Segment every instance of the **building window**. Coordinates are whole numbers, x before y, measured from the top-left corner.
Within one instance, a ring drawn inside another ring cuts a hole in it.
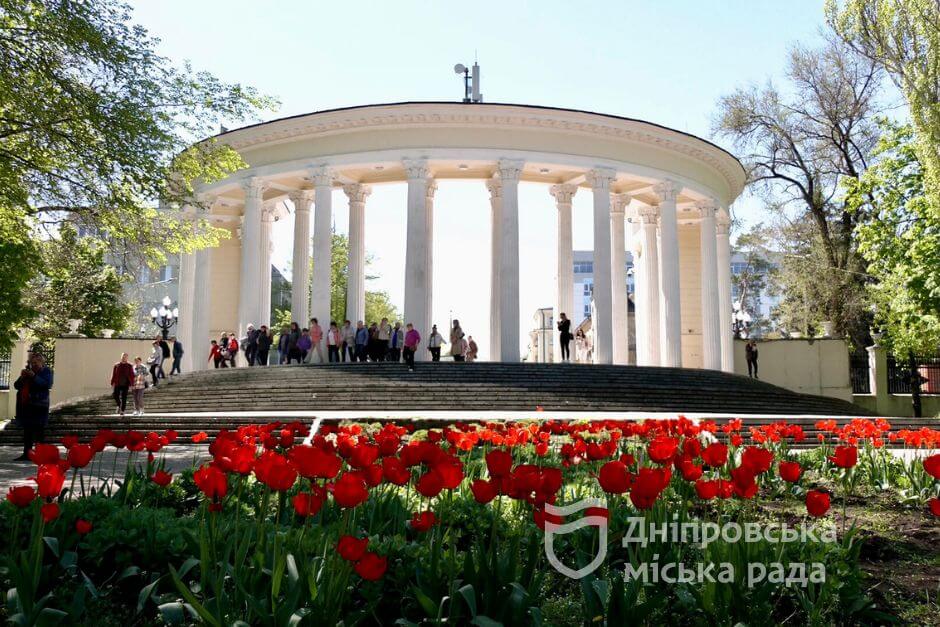
[[[593,261],[580,261],[574,263],[574,272],[577,273],[586,274],[593,273]]]

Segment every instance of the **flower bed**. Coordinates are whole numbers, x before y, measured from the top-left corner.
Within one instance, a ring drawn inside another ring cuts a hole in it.
[[[37,468],[33,482],[10,488],[0,514],[0,533],[9,539],[0,578],[8,589],[6,617],[19,624],[193,624],[228,625],[443,624],[650,624],[883,623],[893,618],[880,595],[870,596],[859,563],[867,530],[855,524],[858,499],[892,495],[888,506],[933,528],[940,513],[940,456],[917,451],[940,448],[940,430],[893,431],[885,421],[857,420],[842,428],[823,421],[818,447],[798,452],[791,446],[804,438],[800,427],[782,422],[745,431],[738,420],[719,425],[679,420],[640,421],[458,423],[422,431],[407,423],[325,425],[310,438],[307,425],[274,423],[223,431],[208,445],[211,461],[172,476],[165,468],[162,454],[176,442],[175,433],[101,432],[89,443],[69,438],[60,446],[38,445],[30,455]],[[132,451],[125,469],[112,468],[105,486],[87,487],[81,470],[103,465],[100,453],[110,447]],[[914,451],[901,457],[884,449],[890,440]]]

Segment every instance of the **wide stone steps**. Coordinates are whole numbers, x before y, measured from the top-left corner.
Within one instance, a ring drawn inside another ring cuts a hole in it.
[[[754,379],[705,370],[616,366],[589,366],[558,364],[444,363],[419,363],[415,373],[408,372],[403,364],[385,363],[283,366],[210,370],[185,374],[146,390],[144,417],[114,417],[113,401],[107,396],[76,402],[54,409],[49,428],[50,440],[70,433],[90,438],[99,428],[153,430],[175,429],[185,437],[202,430],[212,434],[220,428],[267,421],[263,418],[225,415],[233,412],[267,412],[310,411],[327,418],[334,411],[380,412],[385,411],[414,412],[416,417],[429,411],[557,411],[712,413],[733,416],[768,414],[784,417],[797,415],[854,416],[866,414],[861,408],[837,399],[798,394]],[[0,445],[19,441],[20,430],[9,427],[0,432]],[[200,413],[199,418],[161,415],[175,413]]]

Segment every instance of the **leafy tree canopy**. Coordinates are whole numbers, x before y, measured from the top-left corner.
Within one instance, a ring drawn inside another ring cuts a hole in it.
[[[181,204],[198,204],[192,194],[194,181],[215,181],[244,165],[236,152],[211,140],[192,145],[195,140],[211,135],[222,121],[239,121],[274,103],[250,88],[223,82],[207,73],[177,66],[155,52],[158,41],[132,22],[129,7],[115,0],[0,0],[0,255],[29,248],[41,239],[58,237],[58,227],[67,222],[78,222],[107,239],[110,247],[126,247],[157,266],[165,262],[165,254],[192,250],[215,242],[221,233],[203,222],[183,220],[177,210]],[[0,343],[8,343],[13,329],[23,316],[0,306]],[[17,271],[5,277],[4,288],[16,303],[31,274]],[[158,200],[166,210],[155,209]]]

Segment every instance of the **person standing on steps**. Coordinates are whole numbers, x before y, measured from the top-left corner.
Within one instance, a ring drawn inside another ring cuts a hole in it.
[[[277,348],[278,354],[278,364],[287,364],[289,359],[290,333],[288,326],[282,327],[279,335]]]
[[[302,356],[299,346],[299,342],[302,334],[299,325],[295,322],[291,322],[288,338],[287,357],[287,364],[291,364],[295,359],[298,363],[302,363]]]
[[[184,354],[184,348],[178,337],[173,337],[172,340],[173,341],[172,354],[173,361],[170,376],[177,374],[181,374],[181,361]]]
[[[567,317],[565,313],[561,312],[559,315],[559,320],[557,323],[557,328],[559,332],[560,354],[562,361],[566,362],[570,361],[570,343],[572,339],[571,329],[571,322]]]
[[[316,363],[325,363],[323,348],[323,338],[324,334],[321,325],[319,325],[317,318],[311,318],[309,330],[311,343],[308,362],[313,363],[314,355],[316,358]]]
[[[466,360],[468,363],[476,360],[478,353],[478,346],[471,336],[468,336],[468,348],[466,356]]]
[[[350,362],[356,362],[355,348],[356,342],[356,329],[352,325],[349,319],[346,319],[341,330],[342,342],[340,350],[341,356],[343,362],[347,361],[347,353]]]
[[[338,363],[340,360],[339,352],[343,341],[341,333],[335,321],[331,321],[326,339],[328,358],[329,363]]]
[[[462,341],[465,336],[460,325],[459,320],[455,319],[451,328],[449,341],[450,345],[450,353],[454,361],[464,361],[464,353],[466,349],[466,344]]]
[[[404,360],[410,372],[414,372],[415,366],[415,359],[414,357],[421,339],[419,332],[414,327],[410,322],[406,326],[406,330],[403,347],[403,352]]]
[[[210,350],[207,362],[213,362],[215,368],[217,369],[221,367],[226,368],[226,362],[223,356],[221,347],[216,340],[210,340]]]
[[[158,384],[159,374],[162,370],[163,352],[159,340],[155,340],[152,344],[153,347],[152,352],[148,360],[149,369],[152,377],[152,384],[157,387]],[[125,389],[125,402],[127,392]]]
[[[451,354],[454,362],[466,362],[466,355],[469,349],[467,340],[463,337],[459,337],[451,348]]]
[[[227,348],[229,353],[229,359],[231,367],[233,368],[237,367],[237,358],[239,351],[239,343],[234,333],[230,333],[229,336]]]
[[[134,371],[133,388],[134,416],[143,415],[144,405],[144,391],[148,385],[147,380],[148,370],[143,364],[141,356],[137,356],[134,360]]]
[[[260,331],[255,329],[253,324],[248,324],[246,334],[244,338],[242,338],[241,344],[247,363],[249,367],[254,366],[257,358],[258,344],[258,340],[260,335]]]
[[[355,335],[355,357],[354,361],[365,362],[367,361],[367,353],[369,338],[369,331],[365,326],[364,322],[360,320],[357,323],[357,327]]]
[[[369,336],[367,347],[368,360],[373,362],[378,361],[378,324],[373,322],[368,328]]]
[[[13,386],[17,393],[16,404],[16,422],[22,427],[24,434],[23,453],[15,461],[28,461],[28,454],[35,444],[43,442],[45,428],[48,422],[49,410],[49,395],[53,382],[53,372],[46,366],[44,356],[38,353],[32,353],[25,368],[21,372]]]
[[[162,379],[166,379],[166,375],[163,364],[171,358],[171,350],[167,341],[161,336],[157,336],[157,340],[161,349],[162,357],[158,371],[157,376]]]
[[[309,329],[305,328],[301,330],[301,336],[297,344],[298,349],[300,353],[300,359],[301,363],[308,363],[312,362],[312,341]]]
[[[444,342],[444,338],[438,331],[436,325],[432,325],[431,332],[428,339],[428,349],[431,355],[431,362],[439,362],[440,358],[441,348]]]
[[[387,318],[383,317],[380,322],[377,333],[377,342],[376,353],[378,361],[385,361],[388,355],[389,347],[392,331],[392,327]]]
[[[254,365],[259,366],[267,366],[269,362],[269,354],[273,339],[271,333],[266,325],[261,325],[257,335],[257,350]]]
[[[404,337],[404,331],[401,327],[401,323],[396,321],[393,329],[391,335],[388,354],[386,360],[398,363],[400,361],[401,353]]]
[[[758,349],[756,341],[752,339],[748,341],[745,347],[746,359],[749,377],[758,378]]]
[[[120,360],[113,366],[110,384],[113,389],[112,396],[116,403],[117,413],[122,416],[125,414],[128,391],[135,378],[134,368],[128,360],[129,357],[127,353],[122,353]],[[154,341],[154,353],[162,355],[159,351],[159,347],[158,342]],[[156,382],[156,376],[154,373],[154,367],[151,365],[149,372],[153,377],[154,382]]]

